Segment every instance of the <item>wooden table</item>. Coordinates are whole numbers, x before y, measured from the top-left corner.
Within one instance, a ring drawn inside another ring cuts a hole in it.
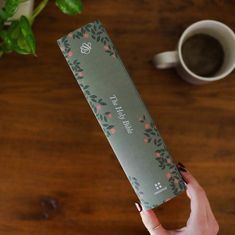
[[[218,19],[235,29],[235,1],[169,1],[112,1],[104,0],[98,1],[84,1],[85,9],[82,15],[71,17],[63,15],[55,6],[53,0],[35,22],[34,29],[37,40],[37,58],[12,54],[6,56],[0,60],[0,229],[0,235],[87,235],[96,234],[129,235],[148,234],[141,222],[134,204],[136,197],[114,154],[73,77],[56,43],[56,39],[81,26],[98,18],[103,22],[119,50],[120,54],[153,118],[156,122],[175,160],[183,162],[199,181],[205,189],[220,225],[220,235],[231,235],[235,234],[235,120],[235,73],[224,80],[203,86],[193,86],[186,83],[179,78],[174,70],[157,71],[149,61],[156,52],[173,49],[182,31],[193,22],[203,19]],[[156,211],[163,225],[168,228],[176,228],[184,225],[189,214],[189,201],[185,193],[177,198],[161,206]]]

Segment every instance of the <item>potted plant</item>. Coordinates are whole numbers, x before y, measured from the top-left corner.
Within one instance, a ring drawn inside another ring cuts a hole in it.
[[[21,15],[24,15],[28,17],[32,14],[34,4],[34,0],[22,0],[18,2],[20,3],[19,4],[14,14],[10,19],[9,17],[9,21],[15,20],[19,19]],[[2,9],[6,3],[6,0],[0,0],[0,9]],[[9,24],[9,22],[5,22],[5,24]]]
[[[33,0],[6,0],[2,2],[1,1],[2,7],[0,10],[0,57],[4,54],[14,52],[21,54],[31,54],[36,55],[36,47],[35,38],[32,30],[32,26],[36,18],[40,13],[46,6],[50,0],[42,0],[33,11]],[[82,8],[83,8],[81,0],[54,0],[57,7],[64,13],[70,15],[75,15],[82,12]]]

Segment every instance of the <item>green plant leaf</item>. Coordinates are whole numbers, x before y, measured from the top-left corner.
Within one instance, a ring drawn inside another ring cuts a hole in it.
[[[13,43],[7,31],[1,31],[0,34],[0,36],[3,42],[1,44],[1,53],[2,51],[1,55],[3,53],[7,53],[11,52],[13,47]]]
[[[31,26],[28,19],[24,16],[21,16],[19,23],[20,25],[21,37],[19,37],[17,41],[18,41],[18,47],[24,50],[25,52],[25,54],[33,54],[35,55],[36,50],[35,39],[34,35],[32,31]]]
[[[57,7],[64,13],[70,15],[75,15],[82,12],[83,6],[81,0],[55,0]]]
[[[3,52],[8,53],[12,51],[14,51],[20,54],[34,54],[35,56],[35,40],[30,24],[28,20],[25,16],[21,16],[20,20],[15,21],[14,20],[8,29],[0,32],[0,36],[3,40],[2,47]]]
[[[13,16],[17,9],[20,3],[20,0],[6,0],[5,3],[4,7],[0,10],[0,17],[1,21],[5,21],[9,18]]]

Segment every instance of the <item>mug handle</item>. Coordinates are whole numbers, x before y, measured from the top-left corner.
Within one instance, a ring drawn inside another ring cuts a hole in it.
[[[178,52],[176,51],[169,51],[165,52],[159,53],[153,56],[153,62],[156,68],[163,69],[175,67],[179,62]]]

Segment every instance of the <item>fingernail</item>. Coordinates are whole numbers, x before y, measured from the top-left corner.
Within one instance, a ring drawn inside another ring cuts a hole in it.
[[[186,172],[188,171],[184,168],[180,166],[179,165],[178,163],[177,167],[180,172]],[[187,184],[188,184],[187,180],[183,177],[185,176],[181,174],[183,181]]]
[[[142,210],[142,208],[140,204],[136,202],[135,205],[138,211],[141,212]]]
[[[184,177],[183,175],[182,178],[186,185],[187,183],[188,185],[188,183]]]
[[[179,165],[181,167],[186,169],[186,167],[180,162],[179,161],[177,165]]]
[[[186,172],[188,171],[184,168],[180,166],[177,166],[178,170],[183,171],[181,172]]]

